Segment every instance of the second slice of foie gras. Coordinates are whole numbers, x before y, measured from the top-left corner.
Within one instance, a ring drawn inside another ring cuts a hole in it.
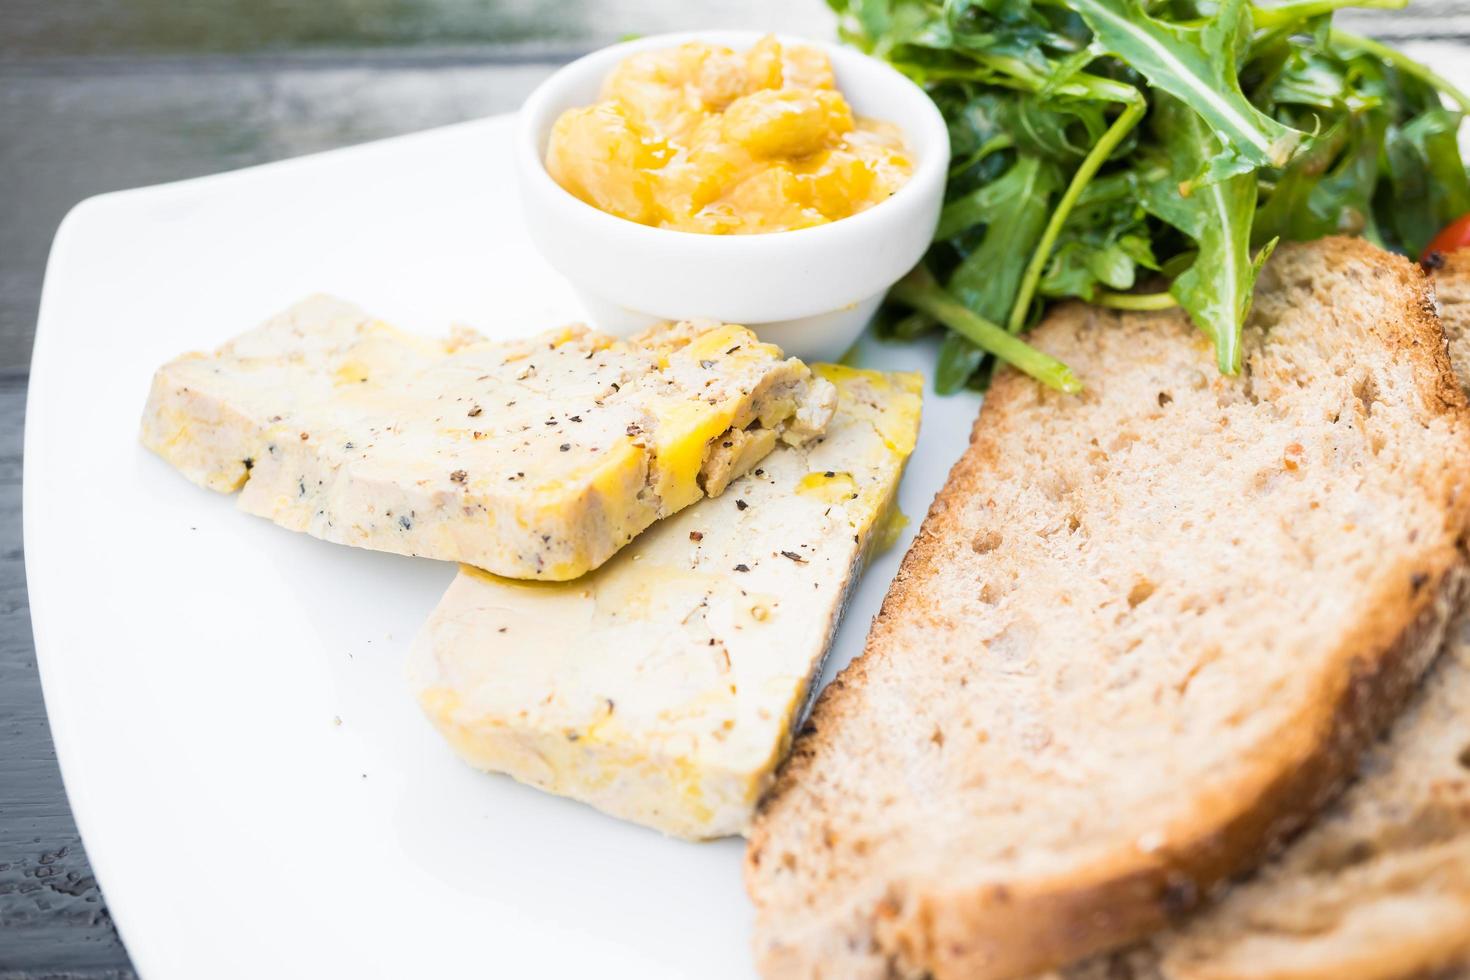
[[[592,804],[609,813],[685,838],[709,838],[741,832],[786,750],[865,557],[892,529],[897,488],[918,432],[921,401],[919,377],[817,364],[815,372],[837,383],[838,408],[825,436],[803,447],[780,447],[717,499],[704,501],[649,530],[607,565],[579,581],[553,584],[514,582],[466,569],[457,577],[414,643],[408,671],[421,707],[451,746],[471,765]]]

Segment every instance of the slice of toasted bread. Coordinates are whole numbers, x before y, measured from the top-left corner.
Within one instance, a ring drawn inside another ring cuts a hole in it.
[[[1402,980],[1452,975],[1470,966],[1470,694],[1470,623],[1462,623],[1389,738],[1366,758],[1361,779],[1274,862],[1179,929],[1168,930],[1125,953],[1095,958],[1064,973],[1066,980]]]
[[[1433,275],[1441,321],[1449,346],[1449,355],[1457,377],[1463,387],[1470,389],[1470,249],[1446,255],[1444,265]]]
[[[1165,978],[1172,980],[1265,980],[1269,978],[1392,980],[1441,975],[1442,971],[1470,968],[1470,620],[1461,622],[1391,735],[1367,756],[1360,779],[1314,826],[1250,882],[1230,890],[1219,905],[1203,911],[1181,928],[1164,931],[1127,953],[1095,959],[1067,972],[1068,980]],[[1461,383],[1470,388],[1470,251],[1454,254],[1434,278],[1451,359]]]
[[[1245,338],[1245,369],[1235,379],[1215,375],[1207,342],[1180,314],[1120,314],[1074,305],[1059,309],[1030,339],[1070,364],[1088,386],[1080,397],[1060,396],[1007,371],[993,385],[964,455],[937,499],[876,620],[864,654],[827,689],[752,828],[746,882],[756,905],[755,952],[766,976],[999,978],[1025,975],[1133,940],[1159,927],[1223,879],[1246,870],[1332,798],[1363,748],[1396,712],[1438,648],[1465,573],[1460,534],[1470,513],[1470,423],[1424,278],[1416,268],[1361,241],[1334,239],[1282,248],[1263,273]]]

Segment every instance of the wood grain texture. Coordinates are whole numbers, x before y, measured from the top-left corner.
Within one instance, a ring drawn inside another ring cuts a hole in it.
[[[800,33],[829,33],[832,17],[822,0],[701,0],[695,3],[661,0],[375,0],[198,0],[184,5],[172,0],[112,0],[101,17],[95,0],[6,0],[6,30],[0,34],[0,56],[15,52],[53,54],[150,54],[174,52],[233,52],[319,48],[416,47],[444,45],[538,48],[555,45],[589,48],[609,43],[628,33],[646,34],[711,27],[756,27]]]
[[[85,857],[62,787],[51,743],[34,659],[23,565],[21,534],[21,452],[25,390],[24,376],[0,377],[0,747],[0,917],[0,976],[111,977],[131,974]]]

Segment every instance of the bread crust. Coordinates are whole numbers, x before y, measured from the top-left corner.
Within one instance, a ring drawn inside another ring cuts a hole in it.
[[[1317,717],[1301,719],[1303,728],[1318,733],[1289,747],[1275,768],[1258,770],[1254,784],[1237,787],[1238,795],[1191,825],[1166,831],[1169,844],[1151,856],[1133,853],[1068,876],[1031,884],[1024,890],[991,888],[923,896],[928,911],[914,920],[927,926],[928,962],[935,977],[1020,977],[1141,937],[1182,917],[1217,885],[1273,852],[1342,788],[1361,750],[1398,712],[1442,642],[1447,618],[1463,596],[1463,566],[1442,569],[1433,587],[1424,589],[1410,624],[1380,648],[1365,646],[1362,660],[1349,660],[1342,675],[1328,679]]]
[[[855,692],[874,682],[875,656],[889,656],[896,631],[908,616],[932,616],[936,630],[945,630],[948,613],[928,607],[924,590],[944,560],[943,542],[972,535],[963,504],[986,489],[986,475],[997,468],[1005,428],[1021,415],[1018,408],[1052,397],[1015,372],[1001,372],[971,433],[971,444],[934,503],[876,618],[866,650],[824,693],[752,829],[747,853],[746,884],[757,904],[757,961],[764,976],[920,976],[1004,979],[1036,973],[1138,939],[1188,911],[1219,883],[1254,866],[1338,793],[1364,746],[1395,716],[1440,644],[1446,622],[1463,589],[1466,559],[1457,531],[1466,524],[1470,466],[1470,423],[1427,284],[1417,268],[1356,239],[1329,239],[1315,244],[1283,247],[1283,256],[1306,255],[1333,268],[1368,268],[1406,296],[1402,319],[1381,325],[1384,345],[1409,362],[1427,413],[1446,420],[1465,450],[1446,464],[1445,484],[1420,488],[1444,501],[1446,539],[1395,565],[1364,614],[1342,636],[1330,668],[1320,676],[1316,696],[1300,707],[1260,763],[1195,800],[1185,816],[1162,829],[1155,847],[1120,849],[1059,875],[978,881],[956,888],[898,875],[870,874],[801,923],[778,921],[763,892],[782,802],[828,761],[834,727],[863,723]],[[1060,333],[1080,336],[1129,324],[1180,330],[1176,314],[1119,317],[1073,304],[1057,310],[1035,336],[1043,348]],[[1207,359],[1207,345],[1196,337],[1197,354]]]
[[[1470,969],[1470,758],[1470,732],[1470,610],[1462,601],[1440,654],[1386,742],[1372,749],[1363,775],[1350,792],[1257,877],[1226,893],[1220,905],[1204,909],[1178,928],[1160,932],[1133,949],[1082,963],[1066,972],[1068,980],[1230,980],[1407,980],[1465,975]],[[1449,343],[1449,357],[1462,388],[1470,386],[1470,250],[1449,255],[1433,277],[1441,321]]]
[[[1386,741],[1371,751],[1362,780],[1260,874],[1225,893],[1221,902],[1130,949],[1085,961],[1061,972],[1061,980],[1407,980],[1465,977],[1470,971],[1470,777],[1462,760],[1470,730],[1465,713],[1470,707],[1470,616],[1462,597],[1460,608],[1436,661]]]

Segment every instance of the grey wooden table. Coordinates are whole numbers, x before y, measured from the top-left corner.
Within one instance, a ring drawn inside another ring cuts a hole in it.
[[[0,978],[129,978],[134,974],[109,917],[67,806],[46,723],[30,630],[21,541],[21,448],[27,372],[47,249],[66,209],[95,193],[215,172],[515,109],[533,86],[560,62],[621,35],[707,27],[756,27],[826,37],[832,21],[818,0],[314,0],[199,0],[183,5],[172,0],[0,0]],[[1470,1],[1423,0],[1408,11],[1343,22],[1386,38],[1470,38]],[[190,884],[164,853],[157,855],[157,873]],[[304,878],[280,887],[320,887]]]

